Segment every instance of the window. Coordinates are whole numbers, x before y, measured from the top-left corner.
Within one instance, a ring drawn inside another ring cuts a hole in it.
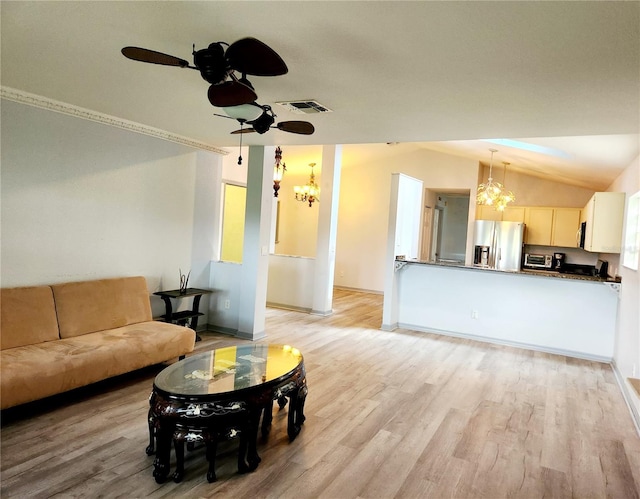
[[[626,267],[637,271],[639,266],[640,246],[640,191],[639,191],[629,198],[626,221],[626,228],[624,240],[623,255],[622,264]]]
[[[221,250],[221,260],[229,262],[242,263],[246,201],[246,187],[229,184],[224,184],[224,191],[223,218],[222,227]]]

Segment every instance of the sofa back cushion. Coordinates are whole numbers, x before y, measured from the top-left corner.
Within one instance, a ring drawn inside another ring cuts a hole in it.
[[[145,277],[135,277],[119,278],[58,284],[52,286],[56,307],[61,338],[69,338],[93,332],[120,327],[131,324],[152,320],[152,316],[148,291]]]
[[[59,333],[55,307],[52,290],[49,286],[39,286],[35,287],[5,288],[0,290],[0,349],[4,350],[15,347],[35,344],[59,339]]]

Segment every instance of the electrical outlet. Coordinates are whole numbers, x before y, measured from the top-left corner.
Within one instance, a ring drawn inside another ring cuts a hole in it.
[[[471,317],[474,319],[478,319],[478,311],[476,310],[472,310]]]
[[[230,300],[228,299],[224,301],[224,308],[226,309],[230,309]]]

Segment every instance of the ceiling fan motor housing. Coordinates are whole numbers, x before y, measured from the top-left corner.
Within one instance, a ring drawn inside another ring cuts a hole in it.
[[[194,52],[194,63],[200,72],[203,79],[212,84],[219,84],[224,82],[232,71],[224,57],[224,50],[220,42],[210,44],[208,48],[199,50]]]
[[[266,108],[262,115],[260,116],[251,123],[254,129],[257,133],[262,134],[266,133],[270,128],[273,123],[274,123],[275,119],[272,113],[269,113]]]

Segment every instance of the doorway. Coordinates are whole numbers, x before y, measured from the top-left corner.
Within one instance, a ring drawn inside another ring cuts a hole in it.
[[[428,189],[425,196],[426,201],[423,213],[423,240],[421,256],[425,260],[433,262],[464,263],[466,251],[470,196],[469,191],[459,192]]]

